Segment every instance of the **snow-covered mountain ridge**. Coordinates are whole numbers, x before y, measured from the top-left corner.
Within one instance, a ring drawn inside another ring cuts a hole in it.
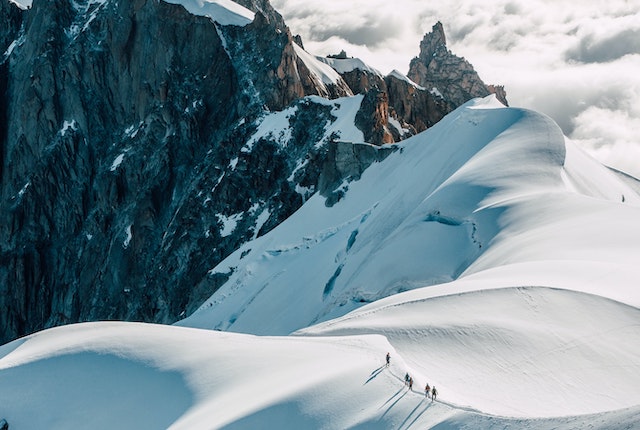
[[[318,59],[307,52],[266,0],[189,2],[37,1],[21,10],[8,0],[0,0],[0,10],[9,25],[0,30],[0,160],[2,183],[0,198],[0,326],[5,339],[54,325],[0,346],[0,427],[61,429],[362,428],[615,429],[640,427],[640,324],[638,280],[640,182],[603,167],[566,140],[551,119],[532,111],[506,107],[491,96],[473,99],[445,116],[471,87],[485,96],[491,89],[473,78],[473,68],[447,51],[441,24],[426,36],[409,78],[398,71],[386,77],[353,58]],[[440,67],[474,85],[445,88],[427,72]],[[186,316],[174,326],[120,322],[70,323],[83,320],[134,319],[170,323]],[[424,397],[426,383],[439,389],[437,400]],[[411,390],[402,383],[407,372],[413,379]],[[392,365],[383,365],[389,351]]]
[[[196,314],[179,324],[260,333],[283,333],[302,327],[290,336],[259,336],[190,328],[127,323],[94,323],[60,327],[14,341],[0,348],[0,394],[7,421],[18,427],[77,428],[78,421],[93,428],[229,428],[248,429],[266,425],[284,428],[493,428],[526,429],[633,428],[639,424],[638,369],[640,337],[637,287],[638,230],[634,227],[640,207],[640,196],[615,174],[566,142],[551,120],[535,112],[503,107],[490,98],[475,100],[453,112],[433,128],[400,144],[400,149],[368,168],[333,207],[326,207],[317,193],[284,223],[235,252],[215,270],[234,269],[230,278]],[[425,383],[439,388],[436,402],[423,396]],[[406,372],[414,379],[409,391],[402,380]],[[41,407],[38,415],[31,414],[34,399]],[[384,367],[385,353],[391,353],[391,367]]]
[[[637,193],[609,171],[565,141],[558,127],[549,118],[527,110],[505,108],[494,99],[478,100],[451,114],[433,128],[400,144],[401,151],[396,151],[383,162],[370,167],[357,182],[351,183],[344,199],[327,209],[322,196],[314,195],[303,207],[265,236],[244,245],[211,273],[233,273],[228,281],[199,311],[179,324],[265,334],[285,334],[318,321],[332,317],[394,293],[515,265],[520,267],[564,264],[577,267],[620,266],[623,281],[602,290],[595,284],[588,291],[637,307],[637,297],[632,291],[633,262],[637,257],[638,230],[632,228],[640,200]],[[259,310],[266,309],[286,317],[264,321]],[[630,250],[620,255],[608,252],[611,245]],[[616,220],[616,224],[595,222],[599,216]],[[539,269],[540,277],[548,276],[547,271]],[[580,278],[582,270],[576,270],[575,277]],[[516,285],[548,285],[544,283],[521,284]]]

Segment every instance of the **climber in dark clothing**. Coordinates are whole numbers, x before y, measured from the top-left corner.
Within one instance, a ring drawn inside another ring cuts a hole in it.
[[[390,355],[389,351],[386,355],[386,366],[388,367],[390,364]]]
[[[432,401],[436,400],[437,392],[435,385],[432,389],[431,393],[432,395]]]

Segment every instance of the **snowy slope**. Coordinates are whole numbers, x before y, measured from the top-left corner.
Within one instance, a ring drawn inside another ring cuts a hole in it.
[[[307,102],[331,107],[331,114],[336,120],[326,125],[324,135],[316,146],[321,146],[333,139],[354,143],[365,143],[364,135],[355,125],[355,118],[363,100],[363,95],[356,96],[346,97],[330,100],[317,96],[309,96],[304,98]],[[258,120],[257,129],[249,139],[241,151],[249,152],[253,149],[253,145],[261,139],[266,138],[273,138],[283,147],[287,147],[292,137],[292,130],[290,124],[291,117],[295,115],[299,108],[297,105],[278,112],[271,112],[266,114]]]
[[[258,338],[250,336],[145,324],[119,323],[89,323],[49,330],[6,345],[0,351],[0,411],[13,428],[68,429],[171,429],[255,428],[267,425],[271,428],[345,428],[360,425],[381,429],[395,427],[423,397],[420,393],[400,393],[402,386],[399,376],[403,369],[400,362],[388,369],[382,366],[384,354],[392,348],[382,336],[327,338]],[[395,393],[397,398],[393,404],[387,400]],[[33,413],[34,405],[40,405],[37,415]]]
[[[302,337],[263,337],[147,324],[102,322],[80,324],[47,330],[0,347],[0,413],[12,428],[61,430],[100,429],[245,429],[268,428],[290,429],[313,428],[340,429],[350,428],[383,429],[395,428],[574,429],[590,426],[598,429],[632,428],[640,423],[640,406],[593,415],[538,419],[498,417],[451,404],[456,395],[440,385],[440,400],[433,402],[424,396],[423,387],[426,380],[421,368],[404,361],[383,336]],[[405,387],[401,379],[408,370],[415,380],[412,392]],[[380,316],[370,320],[377,329],[387,321]],[[391,352],[391,367],[383,367],[385,352]],[[487,349],[500,345],[496,340],[485,338]],[[472,369],[475,365],[470,356],[466,364]],[[409,338],[399,344],[406,349]],[[407,351],[412,360],[416,351]],[[522,399],[532,393],[521,394],[517,398]]]
[[[390,72],[388,76],[394,77],[402,81],[404,81],[408,83],[412,86],[419,89],[423,89],[424,91],[424,88],[420,86],[405,75],[396,69],[395,69]]]
[[[284,334],[346,313],[367,303],[405,290],[441,283],[490,270],[507,271],[512,264],[522,268],[513,272],[514,285],[520,286],[524,274],[533,284],[574,288],[637,306],[639,298],[631,283],[639,275],[634,263],[640,256],[640,230],[634,226],[640,212],[638,195],[609,171],[566,142],[557,126],[545,116],[529,111],[501,106],[492,97],[471,102],[449,115],[432,129],[401,144],[402,150],[391,155],[385,162],[370,167],[358,182],[351,183],[344,199],[329,209],[317,194],[274,231],[244,246],[212,271],[232,274],[228,282],[192,316],[179,324],[261,334]],[[593,280],[610,273],[615,282],[600,283]],[[584,282],[561,283],[564,278],[580,279]],[[276,314],[282,317],[264,320],[264,314]]]
[[[640,293],[638,289],[640,246],[640,200],[633,181],[605,168],[566,141],[551,119],[531,111],[504,107],[492,97],[467,103],[426,132],[405,141],[385,161],[368,167],[359,181],[345,184],[346,196],[330,209],[317,194],[278,228],[245,245],[212,271],[232,276],[194,315],[172,327],[129,323],[89,323],[48,330],[0,347],[0,415],[14,428],[82,429],[125,429],[298,428],[581,429],[639,428],[640,422]],[[273,132],[286,134],[286,114],[273,113],[265,117],[254,138]],[[357,97],[328,102],[344,118],[353,118]],[[438,387],[439,400],[432,403],[422,391],[427,382]],[[359,137],[345,119],[337,129],[356,142]],[[414,390],[409,392],[401,380],[406,371],[414,377]],[[382,367],[385,352],[391,352],[392,367]],[[294,333],[289,336],[257,336],[233,331],[270,335]]]
[[[31,8],[32,4],[32,0],[9,0],[20,8],[24,10]]]
[[[463,281],[439,289],[439,296],[427,288],[398,295],[363,308],[336,321],[331,321],[300,332],[325,336],[370,333],[383,334],[415,371],[440,388],[441,397],[457,405],[467,405],[483,412],[501,416],[524,417],[548,417],[587,414],[640,406],[640,325],[640,310],[599,296],[552,288],[527,286],[496,289],[486,281],[471,282],[478,290],[465,293],[453,293]]]
[[[293,46],[296,54],[316,79],[318,88],[324,88],[326,93],[330,93],[326,87],[329,86],[338,86],[342,84],[342,79],[336,70],[331,67],[306,51],[301,47],[294,43]]]
[[[347,73],[356,70],[360,70],[368,72],[379,77],[383,77],[382,73],[376,69],[368,65],[359,58],[343,58],[321,57],[317,57],[318,60],[322,62],[331,66],[336,71],[341,74]]]
[[[254,18],[254,13],[248,9],[238,4],[231,0],[162,0],[167,3],[178,4],[182,5],[187,11],[195,15],[204,16],[208,17],[212,20],[222,25],[226,25],[245,26],[252,22]]]

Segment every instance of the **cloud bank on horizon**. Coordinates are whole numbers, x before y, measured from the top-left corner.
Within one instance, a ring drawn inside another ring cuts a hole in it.
[[[395,69],[407,72],[410,59],[418,55],[420,40],[436,21],[444,24],[448,47],[456,54],[470,60],[485,82],[505,85],[511,105],[534,109],[550,116],[560,125],[566,135],[605,164],[640,178],[640,31],[640,0],[610,0],[605,4],[594,1],[582,2],[578,7],[573,1],[517,0],[498,0],[491,3],[491,7],[481,0],[457,0],[450,2],[424,2],[420,0],[401,0],[391,3],[385,0],[353,0],[348,2],[337,0],[272,0],[272,4],[285,18],[292,31],[301,35],[308,51],[321,55],[336,53],[343,49],[385,73]]]

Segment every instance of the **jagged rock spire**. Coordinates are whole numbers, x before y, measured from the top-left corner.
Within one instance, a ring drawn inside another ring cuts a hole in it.
[[[432,28],[432,32],[425,35],[421,44],[421,51],[423,51],[428,55],[432,56],[439,49],[446,49],[446,38],[443,26],[439,20]]]
[[[507,105],[504,88],[486,85],[480,78],[470,63],[464,59],[453,54],[446,46],[446,38],[442,23],[438,21],[432,28],[431,32],[426,34],[420,44],[420,55],[411,61],[408,77],[420,85],[430,90],[435,89],[444,96],[445,100],[455,107],[459,106],[472,98],[481,97],[494,93],[503,104]]]

